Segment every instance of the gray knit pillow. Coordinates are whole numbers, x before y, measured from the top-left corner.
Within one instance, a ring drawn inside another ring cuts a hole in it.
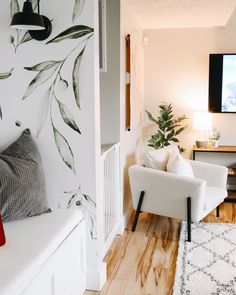
[[[0,212],[2,215],[3,221],[8,221],[17,220],[32,216],[38,215],[49,212],[46,195],[45,180],[40,155],[36,144],[31,136],[29,129],[26,129],[18,139],[14,142],[0,154]]]

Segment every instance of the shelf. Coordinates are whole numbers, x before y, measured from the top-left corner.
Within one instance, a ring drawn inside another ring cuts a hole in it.
[[[228,167],[228,176],[236,176],[236,168]]]
[[[195,157],[197,153],[232,153],[232,154],[236,153],[236,146],[220,146],[216,148],[199,148],[195,146],[194,145],[193,152],[193,160],[195,160]],[[236,171],[235,162],[234,160],[232,164],[230,163],[225,164],[225,166],[229,166],[228,169],[228,177],[236,177]],[[225,198],[224,202],[232,203],[236,203],[236,191],[228,190],[228,194],[229,194],[227,198]]]
[[[194,145],[193,151],[196,152],[219,152],[232,153],[236,153],[236,146],[219,146],[216,148],[199,148],[195,146]]]

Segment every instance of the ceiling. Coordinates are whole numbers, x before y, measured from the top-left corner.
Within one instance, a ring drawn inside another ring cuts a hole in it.
[[[191,28],[225,26],[227,23],[236,6],[236,0],[125,0],[128,6],[143,29],[170,28]]]

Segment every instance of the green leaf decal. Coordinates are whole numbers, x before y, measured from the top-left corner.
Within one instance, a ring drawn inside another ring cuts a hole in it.
[[[69,208],[73,205],[75,197],[77,196],[77,194],[73,194],[68,203],[67,208]]]
[[[78,16],[79,18],[80,13],[81,14],[85,1],[86,0],[75,0],[74,8],[73,13],[73,19],[72,17],[73,23]]]
[[[10,7],[11,19],[15,13],[19,12],[20,8],[19,9],[19,4],[17,0],[11,0]]]
[[[76,39],[84,36],[93,32],[94,31],[93,28],[83,25],[76,25],[67,29],[52,39],[47,42],[46,44],[59,42],[68,39]]]
[[[73,89],[76,102],[76,103],[80,110],[81,109],[80,104],[80,95],[79,82],[79,78],[80,66],[82,58],[85,48],[83,48],[83,49],[77,57],[75,61],[72,75],[73,81]]]
[[[58,66],[58,64],[55,64],[55,65],[46,70],[41,70],[34,78],[30,83],[24,95],[23,100],[30,95],[31,95],[36,88],[46,82],[55,72]]]
[[[91,223],[90,228],[90,234],[92,239],[95,239],[96,237],[96,235],[95,222],[93,218],[94,217],[89,216],[89,219]]]
[[[32,38],[28,31],[26,32],[25,33],[21,39],[19,43],[19,45],[27,42],[32,40]]]
[[[33,9],[35,12],[38,7],[38,0],[31,0]]]
[[[57,66],[63,61],[46,61],[35,65],[31,67],[24,67],[25,70],[32,71],[44,71],[50,69],[55,66]]]
[[[65,104],[64,104],[57,99],[55,100],[57,101],[59,108],[60,112],[64,122],[70,127],[74,130],[78,132],[80,135],[81,133],[79,129],[78,126],[75,121],[72,114],[71,113]]]
[[[6,79],[10,77],[12,74],[13,69],[12,69],[8,72],[6,72],[0,73],[0,81],[2,79]]]
[[[52,85],[46,92],[43,97],[41,101],[39,106],[38,113],[39,120],[37,130],[37,137],[39,136],[42,129],[44,125],[47,118],[49,109],[50,99],[52,92]]]
[[[1,121],[3,118],[2,109],[0,105],[0,117]]]
[[[90,196],[83,194],[84,197],[86,201],[90,203],[92,206],[96,207],[96,203],[94,202]]]
[[[54,125],[53,124],[53,129],[55,142],[60,155],[65,164],[75,173],[74,157],[71,149],[65,137],[56,129]]]

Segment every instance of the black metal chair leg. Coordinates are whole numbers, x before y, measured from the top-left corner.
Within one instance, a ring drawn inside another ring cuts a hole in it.
[[[188,236],[187,241],[190,242],[191,242],[191,197],[188,197],[187,200],[187,228]]]
[[[220,213],[220,208],[219,204],[216,208],[216,217],[219,217]]]
[[[132,229],[133,233],[135,231],[139,216],[140,212],[141,212],[141,208],[145,192],[143,191],[141,191],[141,192],[138,204],[135,215],[133,224]]]

